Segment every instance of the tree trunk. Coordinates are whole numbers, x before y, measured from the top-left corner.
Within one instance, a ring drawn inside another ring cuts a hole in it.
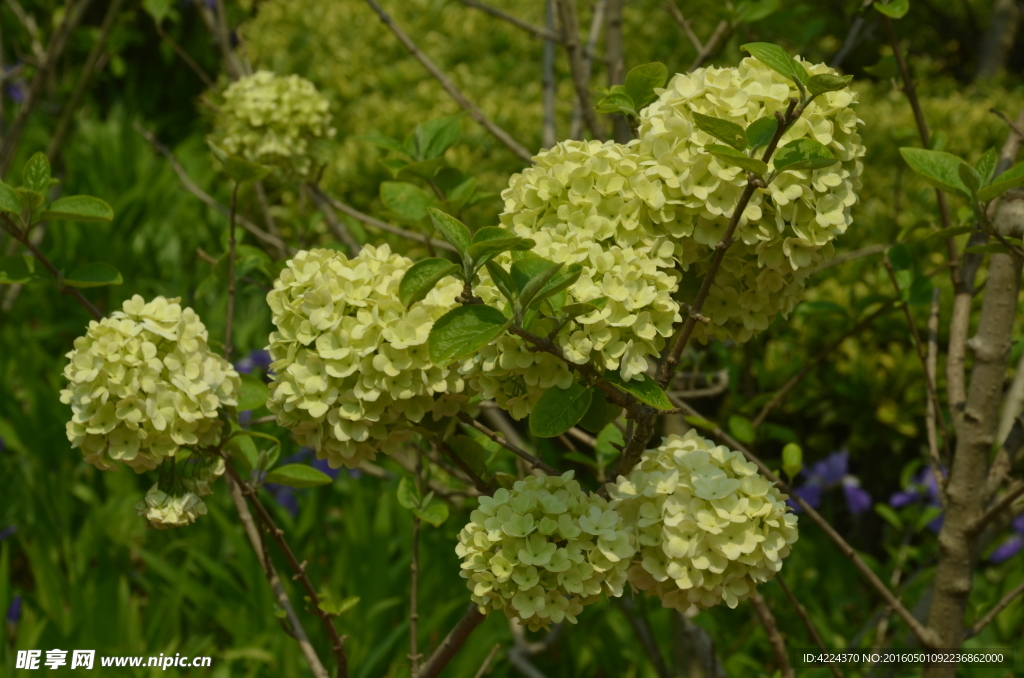
[[[982,39],[979,51],[978,63],[975,74],[975,80],[995,77],[1005,69],[1007,60],[1017,35],[1021,18],[1021,13],[1014,0],[996,0],[994,4],[988,27]]]

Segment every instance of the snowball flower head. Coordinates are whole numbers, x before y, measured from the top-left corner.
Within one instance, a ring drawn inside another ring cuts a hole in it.
[[[673,435],[664,439],[660,447],[645,452],[628,477],[621,476],[609,488],[613,507],[623,518],[625,527],[637,541],[639,553],[628,574],[632,586],[661,598],[665,606],[684,611],[690,607],[707,608],[724,601],[731,609],[752,594],[756,585],[768,580],[778,572],[797,537],[797,517],[786,509],[785,498],[742,454],[711,443],[691,429],[683,436]]]
[[[170,494],[160,489],[159,483],[155,483],[150,489],[143,500],[136,503],[134,507],[140,516],[145,517],[151,526],[157,529],[167,529],[186,526],[196,521],[198,517],[207,513],[206,505],[195,493],[188,491],[176,496]]]
[[[659,355],[679,318],[679,304],[671,297],[678,285],[672,244],[666,231],[653,225],[651,215],[664,208],[665,190],[643,172],[633,147],[595,141],[566,141],[536,155],[534,165],[511,177],[509,187],[501,193],[506,205],[500,222],[518,236],[532,239],[537,243],[530,253],[564,266],[579,265],[583,273],[567,293],[566,304],[597,302],[600,307],[565,324],[555,339],[569,361],[578,364],[591,363],[603,370],[617,371],[624,380],[632,380],[647,370],[649,357]],[[530,351],[520,338],[505,336],[469,360],[464,366],[486,398],[493,397],[517,418],[527,415],[542,391],[553,386],[566,387],[572,378],[568,368],[548,354]],[[485,270],[477,292],[486,302],[500,307],[504,302]],[[545,336],[555,324],[540,322],[535,333]],[[508,254],[496,260],[508,271],[514,260]]]
[[[223,95],[224,101],[218,112],[215,123],[214,141],[227,152],[276,169],[285,177],[302,179],[308,177],[314,164],[313,145],[316,140],[332,137],[336,130],[332,129],[328,99],[318,92],[312,83],[296,75],[280,76],[269,71],[261,70],[228,86]]]
[[[114,469],[118,460],[140,472],[157,467],[181,448],[215,444],[219,428],[218,411],[222,406],[236,406],[241,378],[228,362],[209,350],[207,330],[193,310],[181,306],[178,298],[157,297],[148,303],[137,294],[107,318],[91,322],[85,336],[76,339],[63,374],[70,383],[61,393],[61,401],[72,406],[73,415],[66,432],[73,448],[81,448],[87,461],[104,470]]]
[[[516,482],[511,491],[501,487],[492,497],[481,497],[479,507],[471,513],[470,522],[460,532],[456,553],[463,559],[461,572],[481,612],[499,609],[534,630],[567,620],[573,624],[584,606],[597,600],[602,593],[620,597],[626,578],[626,569],[635,551],[620,517],[602,497],[584,492],[570,470],[561,476],[530,477]]]
[[[865,149],[856,128],[861,122],[852,108],[858,93],[845,89],[817,96],[781,138],[779,147],[807,138],[825,145],[840,162],[818,171],[784,171],[766,188],[757,189],[740,217],[732,245],[716,277],[703,311],[713,322],[697,324],[693,336],[704,341],[710,338],[744,341],[765,328],[780,314],[789,314],[812,269],[833,253],[832,241],[852,223],[851,208],[856,203]],[[665,194],[665,206],[651,217],[676,236],[676,256],[685,272],[680,285],[683,299],[693,299],[710,265],[712,248],[721,240],[747,182],[746,171],[713,157],[704,147],[722,142],[697,128],[694,112],[734,122],[744,128],[762,118],[774,119],[775,112],[785,112],[791,96],[799,96],[792,82],[753,58],[746,58],[735,68],[707,67],[673,77],[655,102],[642,111],[637,149],[642,173]],[[799,60],[810,75],[837,73],[832,68]],[[778,151],[767,165],[773,170]]]
[[[366,245],[354,259],[329,248],[301,251],[288,261],[267,298],[276,330],[270,334],[271,369],[275,372],[267,407],[277,415],[278,423],[294,432],[302,445],[311,447],[333,467],[354,467],[380,450],[389,453],[410,436],[412,426],[429,416],[435,421],[455,414],[469,401],[459,374],[431,364],[426,341],[433,323],[453,307],[463,285],[453,277],[445,277],[425,298],[406,309],[398,299],[398,284],[413,262],[390,251],[388,244],[377,247]]]

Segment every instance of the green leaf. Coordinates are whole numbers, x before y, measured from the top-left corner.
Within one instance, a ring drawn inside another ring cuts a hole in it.
[[[444,167],[445,161],[443,157],[439,157],[426,160],[406,163],[394,173],[395,178],[400,179],[408,179],[412,177],[423,179],[428,181],[433,180],[440,168]]]
[[[767,165],[760,160],[749,157],[742,152],[731,147],[718,145],[705,145],[703,149],[715,157],[725,162],[739,167],[745,170],[752,172],[760,177],[764,177],[768,170]]]
[[[555,297],[575,284],[582,274],[582,266],[579,264],[572,264],[567,270],[563,270],[560,275],[554,276],[533,299],[530,305],[534,305],[538,302],[547,299],[553,302]],[[553,307],[555,311],[560,310],[564,303],[564,297],[558,304],[553,303]]]
[[[910,269],[913,264],[909,248],[904,244],[900,243],[891,247],[886,254],[895,271]]]
[[[501,238],[490,239],[479,242],[474,241],[467,249],[467,255],[472,262],[474,270],[498,254],[508,251],[528,251],[537,245],[535,240],[513,236]]]
[[[486,462],[489,455],[488,451],[474,439],[467,435],[459,434],[448,439],[446,443],[457,456],[464,462],[481,478],[486,479],[491,475],[487,467]]]
[[[557,437],[577,424],[587,412],[592,400],[592,391],[586,385],[574,383],[564,389],[556,387],[548,389],[538,399],[529,418],[529,429],[533,435],[543,438]]]
[[[357,141],[364,141],[384,149],[396,152],[403,155],[407,155],[407,150],[399,140],[381,135],[359,135],[350,138]]]
[[[609,402],[605,393],[597,388],[592,388],[592,398],[589,408],[578,423],[581,428],[594,433],[598,433],[621,415],[623,409],[619,406]]]
[[[829,149],[822,144],[812,139],[802,138],[793,141],[779,148],[773,159],[774,168],[778,171],[789,170],[815,170],[830,166],[840,162],[833,155]]]
[[[514,305],[515,301],[518,297],[518,290],[511,277],[507,271],[493,261],[488,261],[485,265],[492,280],[499,290],[508,301],[510,305]]]
[[[0,257],[0,284],[24,284],[34,278],[35,262],[34,258],[22,255],[13,255]]]
[[[244,436],[241,436],[230,439],[228,446],[238,453],[234,458],[238,459],[249,474],[256,468],[259,460],[259,453],[254,442],[251,437]]]
[[[939,151],[908,147],[902,147],[900,152],[907,164],[930,184],[943,191],[955,194],[965,198],[970,198],[970,193],[960,178],[958,168],[962,160],[951,154]],[[979,199],[984,200],[979,193]]]
[[[601,465],[606,465],[611,461],[621,455],[621,449],[625,443],[622,431],[618,427],[613,424],[608,424],[597,436],[595,448],[595,454]]]
[[[778,46],[770,43],[756,42],[758,43],[749,43],[741,46],[741,50],[746,51],[773,70],[792,80],[807,83],[808,75],[802,65],[796,62],[785,50]]]
[[[150,15],[157,24],[161,24],[168,15],[173,4],[174,0],[143,0],[142,5],[143,9]]]
[[[449,518],[449,510],[447,505],[443,503],[433,503],[425,509],[413,509],[413,513],[423,521],[428,523],[435,527],[439,527]]]
[[[936,240],[943,240],[974,231],[976,229],[972,224],[967,226],[956,226],[938,230],[927,235],[923,240],[927,241]]]
[[[388,170],[394,179],[398,179],[401,172],[409,163],[409,162],[403,159],[393,158],[384,158],[377,161]]]
[[[428,208],[436,202],[435,198],[414,185],[406,182],[395,182],[385,181],[380,184],[380,197],[385,207],[406,221],[414,223],[426,218],[428,212]]]
[[[915,531],[919,532],[927,527],[927,525],[944,513],[942,507],[932,506],[927,506],[918,517],[915,526]]]
[[[23,172],[23,183],[24,187],[32,191],[45,195],[48,191],[50,187],[51,170],[49,162],[45,154],[41,152],[37,152],[29,158],[24,167]]]
[[[752,444],[756,439],[756,431],[750,420],[745,417],[738,415],[731,415],[728,421],[728,424],[731,435],[737,440],[746,444]]]
[[[259,181],[266,177],[270,172],[270,168],[248,160],[239,156],[228,154],[222,161],[223,170],[228,177],[239,184],[255,182]]]
[[[791,481],[799,474],[803,467],[803,460],[802,449],[797,443],[789,443],[784,446],[782,453],[783,470],[789,477]]]
[[[404,508],[412,510],[419,507],[421,501],[421,497],[419,492],[412,477],[408,475],[404,475],[400,480],[397,492],[397,499],[399,504]]]
[[[981,177],[982,186],[987,186],[991,181],[993,177],[994,171],[998,162],[998,154],[994,148],[989,148],[979,159],[974,166]]]
[[[489,226],[478,229],[473,235],[471,241],[474,245],[491,240],[496,240],[516,237],[514,233],[500,226]]]
[[[562,454],[562,459],[582,464],[595,469],[599,467],[596,461],[578,452],[570,452]]]
[[[684,420],[693,427],[709,431],[715,431],[718,427],[714,422],[699,416],[692,415],[684,416]]]
[[[413,264],[406,272],[399,285],[399,300],[407,308],[413,304],[424,299],[440,280],[450,275],[457,275],[461,270],[461,266],[446,259],[440,258],[429,258]]]
[[[972,166],[965,162],[961,161],[957,168],[959,177],[963,183],[972,194],[976,194],[982,185],[982,178],[979,172]]]
[[[978,191],[977,198],[982,202],[987,202],[1000,195],[1007,190],[1018,186],[1024,183],[1024,163],[1018,163],[1004,172],[995,177],[988,186]]]
[[[440,367],[445,367],[455,361],[479,350],[501,335],[511,323],[499,310],[482,304],[474,304],[461,306],[450,311],[435,322],[428,337],[428,348],[431,362]]]
[[[45,200],[44,195],[40,192],[24,188],[16,188],[15,191],[24,209],[35,210],[43,204]]]
[[[963,250],[966,254],[987,254],[992,253],[1011,254],[1011,250],[1000,243],[991,243],[989,244],[967,247]]]
[[[654,380],[645,374],[638,375],[639,379],[635,378],[627,382],[623,381],[618,372],[610,371],[604,374],[604,379],[620,390],[632,395],[638,400],[659,410],[672,410],[674,407],[666,394]]]
[[[38,216],[40,221],[55,220],[63,220],[81,222],[110,222],[115,215],[110,205],[101,199],[90,196],[70,196],[56,200]]]
[[[890,0],[884,3],[876,1],[872,4],[876,10],[886,16],[893,19],[899,19],[906,15],[909,10],[909,0]]]
[[[889,55],[881,58],[878,63],[872,66],[865,67],[864,71],[882,80],[888,80],[896,77],[898,73],[898,65],[893,55]]]
[[[435,228],[459,253],[465,256],[469,247],[472,243],[472,238],[468,229],[461,221],[435,208],[430,208],[428,211]]]
[[[588,302],[583,303],[577,303],[566,305],[561,309],[561,313],[568,318],[574,318],[579,316],[586,315],[598,309],[598,306]]]
[[[631,116],[635,118],[640,116],[632,99],[626,93],[612,93],[598,101],[595,107],[597,112],[604,114],[620,113]]]
[[[0,210],[12,213],[16,215],[20,215],[24,206],[15,189],[0,181]]]
[[[778,120],[773,117],[763,117],[750,124],[745,132],[747,140],[747,146],[750,148],[756,148],[768,145],[775,133],[778,127]]]
[[[64,279],[64,284],[75,288],[88,288],[122,284],[122,277],[116,268],[109,264],[102,262],[93,262],[80,267]]]
[[[546,268],[523,285],[521,289],[517,305],[520,311],[524,311],[530,307],[535,299],[548,283],[562,268],[564,264],[557,264]]]
[[[831,74],[820,74],[811,77],[806,81],[807,89],[811,96],[817,96],[826,92],[837,91],[847,88],[854,77],[852,75],[842,76],[838,76]]]
[[[667,68],[663,63],[653,62],[634,67],[627,73],[624,84],[626,93],[632,101],[636,109],[642,109],[657,97],[653,89],[663,87],[667,81],[669,73]]]
[[[238,411],[246,411],[255,410],[263,406],[269,397],[270,393],[269,388],[265,382],[259,377],[247,374],[241,375],[241,386],[237,408]]]
[[[544,258],[531,254],[514,260],[510,269],[510,276],[513,281],[516,288],[521,294],[526,285],[533,279],[551,267],[555,266],[554,263]]]
[[[910,292],[914,279],[914,272],[908,269],[895,272],[896,283],[901,301],[909,301]]]
[[[339,601],[335,601],[332,596],[321,594],[319,597],[320,601],[319,608],[327,614],[334,616],[338,616],[353,608],[360,602],[361,598],[357,596],[348,597]]]
[[[446,150],[456,142],[461,132],[461,116],[436,118],[417,125],[415,133],[416,146],[419,153],[419,159],[428,160],[442,156]]]
[[[332,484],[332,479],[328,475],[311,466],[304,464],[287,464],[267,473],[264,479],[264,483],[272,483],[300,489]]]
[[[727,120],[701,114],[697,112],[692,112],[694,121],[699,129],[734,148],[738,151],[743,151],[747,146],[747,138],[745,130],[739,125]]]
[[[902,531],[904,527],[902,521],[897,514],[891,507],[884,503],[878,502],[873,507],[875,512],[894,528],[899,531]]]

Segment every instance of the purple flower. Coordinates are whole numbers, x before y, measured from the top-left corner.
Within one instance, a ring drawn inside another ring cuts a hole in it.
[[[1013,520],[1011,524],[1013,530],[1019,534],[1024,535],[1024,511]]]
[[[1013,535],[1001,543],[992,553],[988,559],[994,564],[999,564],[1013,557],[1024,548],[1024,536],[1018,535]]]
[[[859,515],[871,509],[873,504],[871,495],[861,487],[858,480],[852,476],[848,476],[842,480],[842,487],[848,508],[853,515]]]
[[[15,595],[7,611],[6,620],[10,624],[17,624],[21,617],[22,605],[22,599],[20,595]]]
[[[823,497],[824,491],[819,483],[808,483],[794,489],[793,493],[801,498],[813,508],[818,508],[821,504]],[[791,499],[787,501],[793,510],[797,512],[803,511],[799,504]]]
[[[833,453],[824,459],[816,463],[812,469],[811,475],[820,478],[823,484],[827,487],[840,483],[847,474],[848,469],[849,453],[845,450],[841,450]]]
[[[269,352],[264,349],[258,349],[251,352],[246,356],[237,361],[234,365],[236,371],[242,374],[250,374],[256,370],[263,372],[267,371],[272,361]]]
[[[849,453],[844,449],[831,454],[816,463],[803,473],[808,477],[803,484],[793,489],[793,494],[797,495],[814,508],[820,507],[824,493],[835,487],[841,486],[848,508],[852,514],[859,515],[872,507],[872,497],[867,491],[861,488],[859,480],[848,473],[849,463]],[[790,499],[786,503],[798,514],[802,509],[794,500]]]
[[[330,467],[326,459],[314,459],[310,464],[310,465],[333,479],[337,477],[341,469],[334,469]]]
[[[890,498],[889,503],[892,508],[902,508],[918,501],[922,495],[915,490],[909,489],[894,493]]]
[[[244,410],[238,414],[238,421],[240,425],[244,427],[249,423],[252,418],[253,410]]]
[[[16,526],[12,525],[0,530],[0,541],[12,536],[17,532]]]

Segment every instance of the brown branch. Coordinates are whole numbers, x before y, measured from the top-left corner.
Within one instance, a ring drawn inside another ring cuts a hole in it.
[[[760,593],[755,590],[750,600],[765,630],[774,655],[777,666],[781,672],[782,678],[794,678],[795,674],[789,660],[784,641],[779,631],[776,621]]]
[[[270,288],[256,280],[247,276],[242,276],[238,278],[248,284],[265,292],[269,292]],[[199,246],[196,251],[199,257],[211,265],[216,266],[218,261]],[[250,421],[250,424],[267,423],[276,421],[276,415],[268,415],[270,416]]]
[[[497,653],[501,647],[501,643],[496,643],[487,656],[474,676],[474,678],[483,678],[487,671],[491,663],[497,654]]]
[[[255,510],[259,520],[278,545],[295,574],[294,578],[300,582],[308,597],[313,611],[320,619],[332,643],[332,650],[337,661],[339,678],[348,678],[347,658],[344,647],[344,642],[331,620],[331,616],[320,608],[320,598],[306,573],[305,564],[299,562],[284,536],[284,531],[278,528],[269,513],[259,500],[256,489],[240,478],[230,462],[226,460],[226,471],[230,478],[240,487],[243,494]]]
[[[562,42],[562,36],[549,27],[540,27],[518,18],[499,9],[475,0],[458,0],[463,4],[480,10],[493,16],[509,23],[529,33],[534,37],[556,42]]]
[[[311,185],[307,185],[314,202],[323,215],[328,226],[333,235],[349,249],[350,256],[357,256],[361,250],[361,246],[355,239],[344,225],[340,222],[335,213],[330,202],[322,192]]]
[[[796,374],[788,380],[762,408],[752,423],[755,428],[759,427],[767,417],[770,412],[781,403],[792,389],[818,366],[826,361],[833,351],[840,347],[847,339],[861,332],[873,323],[877,318],[891,310],[895,304],[895,300],[889,300],[874,312],[863,319],[842,335],[817,356],[814,360],[806,365]]]
[[[1013,600],[1024,593],[1024,581],[1018,587],[1007,593],[986,615],[976,622],[966,635],[969,638],[977,635],[1003,611],[1008,606],[1013,602]]]
[[[476,604],[472,603],[463,616],[437,649],[423,665],[414,678],[435,678],[464,644],[474,629],[487,617],[480,612]]]
[[[1005,495],[974,522],[970,526],[968,529],[971,534],[980,534],[983,529],[997,518],[1004,511],[1011,507],[1017,499],[1024,495],[1024,481],[1018,481],[1008,489]]]
[[[487,437],[531,464],[533,468],[538,469],[549,475],[560,475],[559,471],[534,455],[527,452],[509,442],[502,436],[496,433],[466,414],[460,414],[459,417],[462,422],[477,429]]]
[[[413,517],[412,548],[412,556],[410,566],[411,589],[410,598],[410,652],[409,657],[411,665],[410,673],[414,676],[419,673],[419,666],[422,655],[418,652],[418,623],[419,619],[418,604],[419,572],[419,543],[421,522],[419,517],[414,512]],[[422,456],[419,456],[416,467],[415,482],[418,494],[422,496],[421,478],[422,468]]]
[[[605,61],[607,73],[607,84],[609,88],[615,85],[623,84],[625,76],[622,22],[623,7],[625,0],[608,0],[606,8],[606,22]],[[633,136],[630,124],[622,114],[611,114],[614,140],[619,143],[626,143],[631,140]]]
[[[593,6],[591,22],[588,31],[587,38],[583,53],[583,60],[585,79],[589,84],[591,78],[593,60],[602,27],[607,0],[596,0]],[[582,137],[582,131],[581,127],[582,117],[578,98],[574,106],[572,115],[569,138],[574,139]]]
[[[589,89],[589,73],[584,60],[584,50],[579,41],[579,27],[575,0],[555,0],[562,28],[564,46],[569,60],[573,83],[577,96],[580,111],[593,138],[604,141],[605,137],[595,110],[591,101]]]
[[[856,259],[881,253],[887,249],[888,245],[880,243],[842,254],[824,262],[814,269],[810,275],[813,275],[827,269]]]
[[[622,597],[615,600],[624,613],[640,643],[651,662],[659,678],[671,678],[673,674],[669,670],[657,644],[652,630],[646,618],[635,609],[635,605],[631,597]]]
[[[407,49],[442,86],[464,111],[522,160],[532,164],[532,154],[524,147],[516,141],[504,130],[492,121],[474,104],[462,92],[419,48],[379,5],[375,0],[365,0],[385,25]]]
[[[545,40],[543,48],[542,71],[543,105],[542,146],[548,149],[552,148],[557,142],[556,115],[556,90],[557,86],[554,65],[556,42],[561,42],[560,37],[558,41],[552,40]],[[547,29],[552,32],[554,27],[554,13],[553,0],[545,0],[545,19]]]
[[[940,293],[937,287],[933,289],[931,308],[928,327],[929,334],[925,367],[926,379],[932,393],[936,393],[937,373],[939,312]],[[940,469],[941,465],[938,448],[938,439],[936,427],[936,420],[941,418],[941,411],[937,405],[937,395],[933,400],[930,396],[927,403],[926,418],[926,424],[929,453],[932,463],[932,469],[938,489],[944,487],[944,482]],[[943,431],[946,438],[947,461],[949,448],[948,437],[948,432]]]
[[[824,641],[817,629],[811,620],[805,608],[798,600],[785,582],[780,574],[776,574],[774,579],[781,587],[800,618],[815,644],[826,654],[829,652],[825,645]],[[832,673],[835,678],[843,678],[843,675],[834,662],[829,661],[828,665]]]
[[[491,495],[493,490],[486,481],[485,481],[468,465],[464,459],[453,450],[442,439],[436,439],[435,443],[440,450],[468,477],[476,489],[483,495]]]

